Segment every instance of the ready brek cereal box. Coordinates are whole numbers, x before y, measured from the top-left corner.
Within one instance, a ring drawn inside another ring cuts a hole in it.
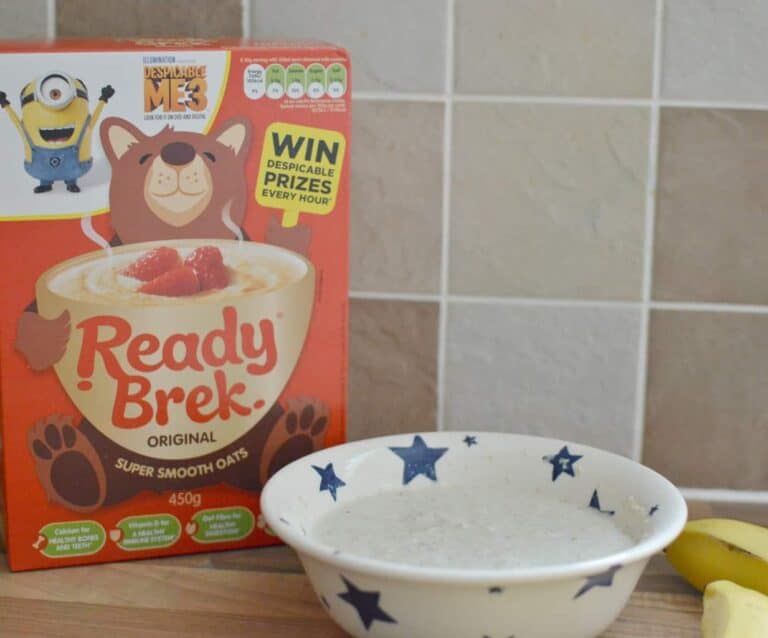
[[[300,456],[344,440],[346,412],[347,290],[349,180],[350,70],[346,53],[336,46],[306,43],[249,43],[185,39],[35,44],[6,43],[0,47],[0,232],[2,443],[7,544],[11,569],[20,570],[270,544],[276,541],[259,516],[259,491],[274,471]]]

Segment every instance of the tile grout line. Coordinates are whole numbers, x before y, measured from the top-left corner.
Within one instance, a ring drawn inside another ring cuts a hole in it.
[[[454,103],[545,104],[571,106],[653,107],[678,108],[721,110],[745,110],[768,111],[768,103],[715,101],[700,100],[637,98],[614,98],[591,96],[573,96],[516,95],[480,94],[455,94],[449,97]],[[434,93],[411,93],[387,91],[353,91],[353,99],[365,101],[437,102],[447,102],[449,98],[448,94]]]
[[[742,110],[752,110],[763,111],[768,110],[768,103],[737,102],[694,100],[670,99],[661,99],[659,102],[662,107],[673,108],[697,108],[715,110],[719,109]]]
[[[447,294],[447,300],[452,303],[467,304],[474,304],[527,307],[548,307],[626,309],[637,309],[641,307],[641,302],[635,301],[591,300],[527,297],[480,296],[453,294]]]
[[[609,308],[638,309],[641,305],[640,301],[587,300],[528,297],[482,296],[454,294],[447,293],[444,297],[449,303],[472,304],[488,304],[522,306],[557,306],[566,307]],[[368,291],[350,290],[349,295],[351,299],[426,302],[432,302],[439,303],[443,296],[439,293],[416,293],[389,291]]]
[[[614,106],[649,107],[652,99],[644,98],[624,98],[560,96],[532,95],[471,94],[381,91],[353,91],[353,99],[372,101],[441,102],[453,101],[463,103],[493,103],[550,104],[574,106]]]
[[[441,296],[439,293],[419,293],[376,291],[354,291],[350,290],[348,294],[350,299],[369,300],[399,301],[406,302],[440,302]]]
[[[46,36],[48,39],[52,39],[56,37],[56,0],[47,0],[46,5],[46,18],[47,22],[46,27]]]
[[[768,305],[762,305],[737,304],[727,303],[689,302],[658,301],[650,301],[650,307],[655,310],[678,311],[701,312],[727,312],[741,314],[768,314]]]
[[[606,106],[647,107],[651,105],[654,100],[645,98],[633,98],[593,97],[530,95],[507,95],[485,94],[462,94],[454,96],[455,101],[465,103],[498,103],[521,104],[547,104],[573,106]]]
[[[639,309],[644,307],[644,301],[632,301],[566,298],[465,295],[448,293],[445,297],[448,302],[460,304],[492,304],[514,306],[535,306],[573,308]],[[650,310],[686,312],[701,312],[768,315],[768,305],[755,305],[722,303],[657,301],[652,300],[647,303]],[[351,299],[423,302],[440,303],[441,293],[417,293],[390,291],[372,291],[350,290],[348,294]]]
[[[644,442],[645,426],[645,407],[646,401],[652,283],[658,161],[659,157],[659,126],[660,108],[659,104],[661,79],[663,24],[663,0],[656,0],[656,8],[654,26],[653,78],[650,114],[646,202],[645,215],[645,230],[643,260],[643,279],[641,317],[637,364],[635,417],[633,426],[633,459],[641,461]]]
[[[353,89],[352,95],[353,99],[366,101],[425,102],[435,102],[442,103],[448,101],[448,95],[441,93],[427,93],[423,92],[403,93],[383,91],[359,91]]]
[[[768,504],[768,491],[743,490],[710,488],[692,488],[680,487],[680,491],[686,500],[697,501],[709,501],[721,503],[764,504]]]
[[[245,39],[250,39],[251,35],[251,0],[241,0],[241,36]]]
[[[448,295],[450,236],[450,216],[451,194],[453,103],[454,72],[455,20],[455,0],[446,0],[445,82],[446,97],[444,107],[442,191],[440,288],[438,316],[436,390],[436,430],[441,431],[445,429],[445,407]]]

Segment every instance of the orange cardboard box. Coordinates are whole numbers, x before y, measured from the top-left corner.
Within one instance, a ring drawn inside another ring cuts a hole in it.
[[[2,465],[7,548],[11,570],[24,570],[273,544],[276,540],[259,515],[259,492],[271,473],[300,456],[344,440],[346,418],[350,83],[349,59],[340,47],[315,43],[216,41],[198,39],[0,43],[0,193],[0,288],[3,292],[0,338]]]

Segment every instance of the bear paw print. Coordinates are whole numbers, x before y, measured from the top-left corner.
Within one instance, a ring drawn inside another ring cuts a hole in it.
[[[328,424],[328,407],[321,401],[306,397],[300,397],[288,401],[285,412],[275,425],[268,438],[262,454],[260,470],[260,480],[262,484],[282,467],[297,459],[322,448],[324,437]]]
[[[93,446],[71,423],[71,418],[57,415],[52,415],[38,422],[29,430],[28,437],[29,448],[35,463],[36,473],[43,488],[51,501],[56,502],[71,510],[79,512],[89,512],[101,507],[106,495],[106,480],[103,465]]]

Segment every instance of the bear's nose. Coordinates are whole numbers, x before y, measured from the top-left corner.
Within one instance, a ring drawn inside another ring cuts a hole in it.
[[[194,160],[196,153],[194,148],[190,145],[184,142],[174,142],[166,145],[162,148],[161,155],[162,160],[166,163],[173,166],[183,166],[189,164]]]

